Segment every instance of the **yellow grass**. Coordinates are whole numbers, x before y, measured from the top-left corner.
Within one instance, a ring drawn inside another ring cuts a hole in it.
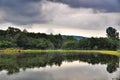
[[[19,50],[20,50],[21,53],[24,52],[36,53],[39,52],[39,53],[44,52],[67,52],[65,53],[72,52],[76,52],[89,53],[89,52],[93,53],[97,53],[108,54],[113,55],[120,56],[120,51],[104,50],[26,50],[14,49],[6,49],[4,50],[0,50],[0,53],[19,53]]]
[[[116,51],[108,50],[23,50],[23,52],[82,52],[87,53],[85,52],[90,53],[88,52],[99,53],[108,54],[120,56],[120,51]]]

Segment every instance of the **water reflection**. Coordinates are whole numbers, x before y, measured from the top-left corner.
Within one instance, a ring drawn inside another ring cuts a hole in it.
[[[116,71],[119,66],[119,57],[115,56],[102,54],[96,53],[22,53],[20,54],[0,54],[0,71],[5,70],[9,71],[8,72],[8,74],[18,73],[20,70],[21,69],[26,70],[28,68],[34,68],[34,67],[38,68],[43,67],[56,65],[57,66],[61,66],[62,62],[67,62],[80,61],[85,62],[89,64],[95,65],[96,64],[106,64],[107,66],[106,70],[110,73],[112,73]]]

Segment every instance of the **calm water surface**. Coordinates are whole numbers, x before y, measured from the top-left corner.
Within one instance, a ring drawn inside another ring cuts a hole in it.
[[[22,53],[20,54],[0,54],[0,80],[120,80],[120,60],[119,56],[115,56],[102,54],[98,53]]]

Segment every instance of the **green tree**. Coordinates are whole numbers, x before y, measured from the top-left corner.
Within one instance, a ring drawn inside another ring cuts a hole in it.
[[[51,34],[46,38],[48,39],[52,42],[55,48],[57,49],[61,48],[61,47],[63,43],[63,39],[61,35],[60,34],[56,35]]]
[[[20,47],[26,48],[28,41],[29,40],[25,33],[20,33],[16,40],[17,45]]]
[[[16,45],[16,44],[10,41],[8,41],[2,40],[4,41],[0,41],[0,48],[9,48],[17,46]]]
[[[8,27],[7,32],[8,36],[9,35],[15,36],[14,35],[21,32],[21,30],[17,28],[12,27]]]
[[[41,49],[54,49],[54,45],[48,40],[44,38],[40,38],[42,39],[36,39],[35,43],[36,47],[36,48]]]
[[[62,46],[62,49],[77,49],[78,45],[78,41],[76,40],[68,40],[70,41],[65,41]]]
[[[106,31],[108,38],[114,38],[119,39],[119,34],[115,28],[109,27],[106,29]]]

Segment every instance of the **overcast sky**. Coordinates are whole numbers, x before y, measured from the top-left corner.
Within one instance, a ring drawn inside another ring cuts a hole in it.
[[[110,26],[114,27],[115,28],[119,31],[120,31],[120,0],[0,0],[0,29],[5,29],[9,26],[17,27],[21,29],[26,29],[29,31],[33,32],[52,33],[56,34],[58,33],[70,35],[77,35],[89,37],[93,36],[95,37],[106,36],[105,29]]]

